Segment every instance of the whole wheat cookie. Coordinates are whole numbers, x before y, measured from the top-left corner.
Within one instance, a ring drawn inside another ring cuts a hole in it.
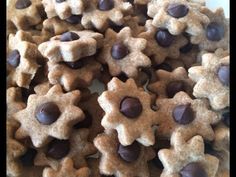
[[[93,79],[98,76],[100,72],[101,64],[95,61],[94,57],[84,57],[86,58],[81,58],[81,59],[74,62],[67,62],[53,63],[49,61],[47,64],[48,64],[48,79],[50,83],[54,85],[56,84],[60,84],[63,88],[64,90],[69,91],[73,90],[77,88],[82,88],[87,87],[91,84]]]
[[[83,12],[83,17],[82,15],[81,23],[85,29],[91,29],[95,28],[99,31],[105,31],[109,26],[109,21],[117,25],[122,25],[124,22],[124,18],[123,20],[124,15],[129,14],[130,14],[132,9],[132,5],[128,2],[126,2],[123,0],[91,0],[89,7]]]
[[[103,41],[103,36],[102,34],[87,30],[82,30],[84,31],[72,31],[66,32],[61,35],[58,35],[51,38],[50,41],[45,42],[39,45],[38,48],[42,55],[50,61],[55,63],[60,61],[73,62],[87,56],[91,56],[95,54],[98,48],[102,47]]]
[[[192,91],[194,83],[188,76],[188,74],[184,68],[182,67],[178,67],[171,72],[161,69],[156,71],[156,75],[157,81],[152,83],[147,86],[148,90],[158,95],[156,96],[159,98],[173,98],[177,92],[178,93],[179,91],[183,91],[185,92],[190,96],[192,96]]]
[[[178,58],[180,54],[180,53],[179,49],[185,45],[186,43],[187,45],[187,39],[182,35],[174,35],[170,34],[168,30],[164,28],[156,28],[156,27],[152,25],[152,20],[147,20],[145,25],[146,31],[138,35],[138,37],[143,38],[147,40],[147,45],[144,51],[145,54],[150,57],[158,64],[162,63],[167,57],[174,58]]]
[[[8,85],[13,86],[17,86],[26,88],[30,88],[29,87],[31,81],[34,77],[37,71],[40,66],[37,64],[37,60],[40,56],[40,54],[38,50],[37,49],[37,45],[33,43],[32,44],[33,40],[29,33],[25,33],[24,31],[19,30],[15,35],[10,33],[9,38],[9,46],[10,52],[8,55],[7,60],[8,66],[10,69],[10,73],[8,74],[7,79]]]
[[[77,1],[71,0],[42,0],[43,6],[44,4],[45,11],[47,15],[48,19],[58,16],[59,18],[64,20],[72,16],[73,15],[81,15],[85,9],[88,1],[84,0],[75,0]]]
[[[229,61],[230,63],[229,55],[224,57],[220,57],[213,53],[207,53],[202,56],[202,61],[201,66],[197,66],[191,67],[188,71],[188,76],[196,83],[193,89],[193,95],[198,98],[208,98],[210,104],[213,109],[218,110],[223,109],[229,106]]]
[[[132,144],[128,146],[124,146],[119,143],[116,132],[113,131],[108,134],[104,133],[103,134],[99,134],[94,140],[94,144],[98,149],[101,153],[101,157],[99,166],[100,172],[101,174],[110,175],[114,175],[118,177],[149,177],[148,163],[147,162],[154,158],[155,154],[152,148],[150,147],[146,147],[142,145],[137,142],[133,142]]]
[[[96,153],[98,151],[97,150],[91,142],[88,142],[89,130],[87,129],[82,128],[77,130],[73,130],[69,138],[70,139],[64,140],[55,139],[50,142],[50,143],[43,147],[39,149],[34,161],[35,165],[38,166],[49,166],[55,170],[59,167],[61,162],[66,158],[68,157],[72,159],[76,168],[87,166],[87,163],[85,159],[88,156]]]
[[[79,168],[79,169],[74,168],[73,160],[70,158],[65,158],[61,163],[59,168],[56,170],[53,169],[49,167],[47,167],[43,170],[43,174],[42,177],[75,177],[89,177],[90,175],[90,171],[88,167]]]
[[[8,176],[12,176],[14,177],[19,176],[22,172],[22,165],[19,160],[19,157],[25,153],[26,149],[22,144],[15,139],[14,135],[16,130],[19,126],[20,125],[16,122],[11,120],[7,120],[6,125],[6,133],[7,143],[6,141],[7,151],[6,158],[7,174]]]
[[[203,33],[204,29],[203,25],[209,23],[209,19],[205,14],[201,12],[201,8],[204,7],[199,3],[194,2],[187,0],[164,0],[160,1],[156,0],[154,0],[149,3],[148,4],[148,10],[147,14],[151,17],[153,18],[152,24],[157,27],[163,27],[168,29],[170,33],[174,35],[178,35],[182,33],[183,32],[185,32],[193,36],[199,35],[199,34]]]
[[[80,96],[80,92],[78,90],[66,93],[63,93],[61,86],[55,85],[48,91],[46,95],[41,95],[33,94],[29,96],[27,103],[27,107],[13,115],[15,119],[21,123],[20,127],[16,133],[16,137],[20,139],[27,137],[30,137],[32,142],[35,147],[41,147],[45,145],[54,138],[63,139],[68,139],[70,135],[73,125],[80,121],[85,117],[82,111],[79,107],[75,106],[79,100]]]
[[[42,18],[40,12],[41,5],[42,7],[41,0],[8,0],[7,11],[7,21],[13,25],[19,30],[21,29],[26,30],[35,25],[39,24],[42,20]]]
[[[156,131],[157,131],[158,136],[169,138],[177,128],[183,139],[187,140],[195,135],[201,135],[204,139],[209,140],[214,140],[214,132],[211,125],[215,124],[221,120],[217,113],[213,112],[210,107],[206,99],[191,99],[186,93],[181,91],[177,93],[174,97],[170,99],[166,98],[156,100],[156,104],[158,109],[157,112],[160,116],[159,117],[159,123]]]
[[[151,65],[151,61],[150,60],[143,52],[146,46],[147,41],[145,39],[141,38],[136,38],[132,37],[132,32],[130,28],[129,27],[125,27],[118,33],[110,29],[107,30],[105,34],[104,45],[99,54],[97,59],[103,64],[107,64],[109,69],[110,74],[113,76],[117,76],[122,73],[121,72],[125,73],[128,77],[135,77],[137,76],[139,67],[147,67]]]
[[[210,9],[206,8],[204,8],[201,12],[208,16],[210,20],[210,22],[206,24],[204,24],[204,32],[200,33],[200,34],[195,36],[191,36],[191,42],[195,44],[198,44],[200,49],[202,50],[206,50],[212,52],[218,48],[229,49],[229,19],[226,19],[225,17],[223,8],[220,8],[216,9],[213,13]]]
[[[105,112],[105,114],[100,124],[106,129],[116,129],[120,143],[123,145],[130,145],[136,140],[140,143],[146,146],[154,145],[155,140],[153,127],[156,122],[158,115],[151,108],[151,96],[142,89],[137,87],[133,79],[128,79],[125,83],[114,77],[108,84],[107,87],[108,90],[103,92],[98,99],[99,104]]]
[[[192,137],[189,141],[185,142],[179,141],[181,142],[175,142],[180,140],[173,138],[172,138],[175,143],[172,143],[176,145],[169,149],[163,149],[158,152],[158,155],[164,167],[164,169],[161,175],[161,177],[174,177],[189,176],[193,176],[198,175],[202,177],[215,177],[218,168],[219,162],[219,160],[214,156],[208,154],[204,154],[204,145],[203,138],[199,135]]]

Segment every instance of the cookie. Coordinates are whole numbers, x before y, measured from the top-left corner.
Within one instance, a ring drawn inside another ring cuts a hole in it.
[[[118,137],[119,141],[123,146],[132,144],[135,140],[145,146],[149,146],[155,143],[154,131],[153,127],[157,122],[159,115],[151,109],[151,96],[142,89],[137,87],[133,79],[129,79],[124,83],[115,77],[107,84],[108,90],[103,92],[98,98],[99,104],[105,112],[105,114],[100,124],[106,129],[115,129],[118,133]]]
[[[87,159],[86,159],[88,163],[88,167],[90,168],[91,172],[91,176],[94,177],[105,177],[105,176],[100,174],[99,166],[100,158],[89,158]]]
[[[61,34],[63,35],[59,35],[52,37],[49,41],[42,43],[38,46],[38,49],[45,58],[49,58],[47,59],[52,62],[57,63],[61,61],[72,62],[74,62],[82,58],[87,56],[91,56],[95,54],[97,49],[101,47],[103,42],[103,35],[92,31],[85,30],[83,31],[72,31]]]
[[[42,0],[8,0],[7,11],[7,21],[8,21],[14,25],[18,30],[26,30],[33,26],[38,24],[42,21],[42,17],[40,13],[40,6],[42,6],[41,1]]]
[[[48,19],[59,16],[59,18],[64,20],[69,18],[73,15],[81,15],[85,9],[87,5],[87,1],[85,0],[79,0],[75,1],[71,0],[42,0],[43,5],[48,18]]]
[[[169,138],[177,129],[181,132],[181,136],[186,140],[190,138],[195,135],[201,135],[204,139],[209,140],[214,140],[214,132],[211,126],[215,124],[221,120],[217,113],[213,112],[210,107],[206,99],[191,99],[186,93],[181,91],[177,93],[174,97],[170,99],[166,98],[160,99],[157,98],[156,102],[157,108],[157,114],[159,115],[160,121],[158,125],[157,132],[158,136]]]
[[[153,19],[152,24],[157,27],[160,27],[167,28],[172,35],[178,35],[182,33],[183,32],[185,32],[193,36],[199,35],[200,34],[204,32],[204,26],[202,25],[209,23],[209,19],[205,14],[201,12],[201,8],[204,7],[199,3],[193,2],[186,0],[164,0],[160,1],[151,1],[148,5],[148,13],[147,11],[148,16],[152,17]]]
[[[83,88],[87,87],[91,85],[93,79],[99,75],[101,66],[100,63],[96,62],[94,58],[95,57],[85,57],[73,62],[66,62],[54,63],[50,61],[46,64],[48,64],[48,79],[50,83],[54,85],[56,84],[60,84],[63,88],[64,90],[69,91],[73,90],[77,88]]]
[[[80,96],[80,92],[78,90],[66,93],[62,93],[62,89],[59,85],[55,85],[48,91],[46,95],[40,95],[34,94],[30,95],[28,99],[26,108],[14,114],[14,118],[22,124],[16,133],[16,137],[20,139],[30,137],[32,142],[35,147],[41,147],[45,145],[54,138],[63,139],[68,139],[70,135],[71,131],[73,125],[80,121],[84,119],[84,114],[80,108],[75,106],[79,100]]]
[[[46,167],[43,172],[43,177],[66,177],[64,176],[71,177],[88,177],[90,176],[90,172],[89,168],[85,167],[81,168],[78,169],[74,168],[73,160],[69,158],[65,158],[61,163],[59,169],[55,170],[49,167]]]
[[[210,104],[213,109],[218,110],[223,109],[229,106],[229,55],[225,57],[220,57],[213,53],[207,53],[202,56],[202,61],[201,66],[197,66],[191,67],[188,71],[188,76],[196,83],[193,89],[193,95],[198,98],[208,98]]]
[[[130,28],[129,27],[125,27],[118,33],[110,29],[107,30],[105,34],[104,45],[99,54],[97,58],[102,64],[107,64],[109,69],[110,74],[113,76],[117,76],[122,73],[121,72],[125,73],[128,77],[135,77],[137,76],[139,67],[147,67],[151,65],[151,61],[150,60],[143,52],[146,46],[147,41],[145,39],[141,38],[136,38],[132,37],[132,32]]]
[[[132,5],[128,2],[123,1],[125,0],[113,0],[109,1],[99,0],[91,0],[91,1],[88,8],[83,12],[83,17],[82,15],[81,23],[85,29],[91,29],[95,28],[97,30],[101,32],[105,31],[109,26],[109,21],[117,25],[121,25],[125,22],[123,18],[126,14],[130,14],[132,10]]]
[[[158,152],[158,155],[164,167],[164,169],[161,175],[161,177],[177,177],[181,175],[182,176],[192,176],[197,175],[202,176],[215,177],[218,168],[219,162],[217,158],[213,156],[208,154],[204,154],[204,144],[203,140],[201,136],[198,135],[193,137],[188,141],[186,142],[176,142],[177,146],[173,146],[172,148],[168,149],[163,149]],[[178,139],[173,139],[173,141],[178,141]]]
[[[145,25],[146,31],[140,34],[138,37],[143,38],[147,40],[147,46],[144,52],[147,56],[152,57],[153,60],[158,64],[162,63],[167,57],[174,58],[178,58],[180,54],[180,53],[179,49],[185,45],[187,44],[187,39],[182,35],[174,35],[170,34],[168,30],[163,28],[158,28],[152,25],[152,20],[147,20]]]
[[[214,52],[217,48],[222,48],[226,50],[229,49],[229,19],[226,19],[225,17],[223,8],[219,8],[214,11],[214,12],[207,8],[203,8],[201,12],[208,16],[210,20],[210,22],[204,25],[204,32],[200,33],[200,34],[195,36],[191,36],[191,42],[195,44],[198,44],[200,49],[202,50],[206,50],[210,52]]]
[[[56,139],[52,140],[49,144],[39,149],[34,162],[36,166],[49,166],[55,170],[59,168],[61,162],[66,158],[70,158],[73,160],[75,168],[83,167],[87,166],[87,163],[85,159],[88,156],[96,153],[97,151],[93,144],[89,142],[88,143],[89,130],[87,129],[82,128],[77,130],[73,130],[68,140],[64,140]]]
[[[104,134],[99,134],[94,140],[94,144],[98,149],[101,153],[101,158],[99,166],[100,172],[102,174],[109,175],[113,175],[121,177],[148,177],[149,175],[148,166],[147,162],[154,158],[155,154],[152,148],[143,146],[137,142],[132,142],[134,143],[128,146],[124,146],[119,143],[116,132],[114,132],[114,131],[109,134],[102,133]]]
[[[170,72],[161,69],[156,71],[156,75],[157,81],[152,83],[147,86],[148,90],[158,95],[156,96],[159,98],[173,98],[175,94],[179,92],[179,91],[183,91],[187,93],[188,95],[192,96],[192,89],[194,84],[192,80],[188,77],[188,73],[186,71],[183,67],[179,67]]]

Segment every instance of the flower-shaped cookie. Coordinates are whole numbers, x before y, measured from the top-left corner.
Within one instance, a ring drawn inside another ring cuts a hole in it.
[[[48,64],[48,78],[50,83],[54,85],[56,84],[60,84],[66,91],[70,91],[75,89],[78,88],[83,88],[89,86],[94,78],[97,77],[100,72],[101,64],[95,61],[93,57],[87,57],[74,62],[69,62],[53,63],[49,61]]]
[[[30,28],[32,26],[36,25],[40,23],[42,19],[40,12],[40,6],[42,6],[41,1],[42,0],[7,0],[9,1],[7,7],[7,21],[8,21],[13,24],[17,29],[21,29],[25,30]]]
[[[210,20],[210,22],[204,25],[204,27],[205,31],[196,36],[191,36],[191,42],[195,44],[198,44],[200,49],[209,51],[213,52],[218,48],[229,49],[229,19],[226,19],[225,17],[223,8],[220,8],[216,9],[213,13],[210,9],[206,8],[204,8],[201,12],[208,16]]]
[[[69,62],[73,62],[78,60],[82,58],[83,57],[94,55],[96,53],[97,49],[101,47],[103,42],[103,36],[102,34],[87,30],[83,30],[85,31],[72,31],[61,34],[63,35],[58,35],[51,38],[50,41],[45,42],[39,45],[38,48],[42,55],[50,61],[55,63],[56,62],[64,61]]]
[[[130,28],[128,27],[124,27],[119,33],[115,33],[112,29],[108,29],[105,34],[104,45],[99,54],[98,59],[98,60],[104,64],[107,63],[109,68],[109,71],[112,76],[118,76],[121,72],[125,73],[128,77],[136,77],[138,73],[138,68],[141,67],[147,67],[151,65],[151,61],[150,60],[142,51],[145,49],[147,41],[145,39],[141,38],[136,38],[132,37],[132,32]]]
[[[201,4],[199,3],[192,2],[188,0],[162,0],[160,1],[151,1],[148,5],[148,10],[147,14],[151,17],[153,18],[152,24],[157,27],[164,27],[168,29],[171,34],[176,35],[183,33],[181,32],[186,32],[194,36],[201,34],[204,30],[203,24],[205,24],[209,23],[209,19],[206,15],[201,12],[201,8],[202,8]]]
[[[86,7],[88,1],[86,0],[49,0],[42,0],[42,2],[44,6],[46,14],[49,19],[53,17],[59,16],[59,18],[64,20],[72,16],[73,15],[81,15]]]
[[[204,144],[203,140],[201,136],[198,135],[193,137],[188,141],[186,142],[177,142],[173,143],[176,145],[170,149],[161,149],[158,153],[158,155],[164,167],[164,169],[161,175],[161,177],[172,177],[191,176],[195,176],[197,175],[203,177],[215,177],[218,168],[219,162],[217,158],[213,156],[208,154],[204,154]],[[176,139],[172,141],[179,141],[177,140]]]
[[[128,2],[126,2],[123,0],[108,0],[110,1],[104,0],[91,0],[90,5],[83,13],[83,16],[81,20],[81,24],[85,27],[83,28],[90,29],[95,28],[100,31],[105,31],[109,25],[109,21],[110,21],[117,25],[122,25],[124,22],[124,14],[130,13],[132,9],[132,5]]]
[[[59,166],[61,161],[62,161],[67,157],[71,158],[74,162],[74,166],[77,168],[82,167],[87,165],[85,158],[90,155],[94,154],[98,151],[97,150],[92,143],[88,142],[89,131],[90,130],[81,128],[77,130],[73,130],[68,140],[63,140],[55,139],[51,141],[48,145],[38,150],[38,153],[35,158],[34,162],[36,166],[49,166],[54,169],[57,169]]]
[[[188,70],[189,76],[196,83],[193,89],[193,95],[198,98],[208,98],[211,105],[213,109],[218,110],[226,108],[229,104],[229,61],[230,63],[229,55],[225,57],[220,57],[213,53],[207,53],[202,56],[202,61],[201,66],[196,66],[192,67]]]
[[[99,168],[99,166],[100,158],[90,158],[86,159],[88,163],[88,167],[90,168],[91,172],[91,176],[94,177],[106,177],[106,176],[101,174]],[[110,176],[113,177],[115,176]]]
[[[37,49],[37,45],[31,42],[33,41],[33,40],[29,33],[19,30],[15,35],[11,34],[9,36],[9,50],[11,51],[7,58],[7,62],[9,67],[11,68],[10,71],[9,75],[7,77],[7,81],[9,85],[13,85],[14,86],[16,85],[20,87],[29,88],[29,85],[31,81],[34,77],[39,67],[37,63],[37,59],[40,57],[40,53]]]
[[[47,167],[44,169],[42,177],[75,177],[89,177],[90,175],[90,171],[88,167],[85,167],[77,169],[74,168],[73,160],[69,158],[65,158],[61,163],[60,167],[56,170],[53,169],[49,167]]]
[[[25,108],[26,106],[26,105],[22,100],[21,89],[17,87],[12,87],[7,89],[7,119],[12,118],[12,115],[17,112]]]
[[[105,112],[105,114],[102,120],[101,125],[106,129],[116,129],[120,143],[123,145],[130,145],[136,140],[140,143],[146,146],[153,145],[155,142],[154,131],[151,127],[158,123],[157,122],[158,114],[151,109],[151,96],[146,92],[140,88],[137,87],[133,79],[129,79],[124,83],[115,77],[107,84],[108,90],[104,92],[99,96],[98,101],[100,105]]]
[[[178,67],[171,72],[164,70],[161,69],[156,71],[156,73],[157,81],[148,85],[147,89],[156,94],[157,94],[158,98],[173,98],[176,93],[180,91],[184,91],[185,92],[189,95],[192,96],[193,81],[188,77],[188,73],[186,71],[183,67]]]
[[[23,145],[16,140],[15,140],[14,136],[15,132],[19,125],[18,124],[18,123],[13,120],[7,120],[6,125],[7,143],[7,152],[6,156],[7,162],[6,164],[7,168],[7,175],[10,176],[19,176],[22,172],[22,165],[19,160],[19,157],[25,153],[26,149]]]
[[[147,162],[154,158],[155,154],[153,149],[151,148],[153,147],[146,147],[136,142],[129,146],[123,146],[119,143],[116,132],[113,131],[108,134],[100,134],[94,139],[94,143],[95,145],[101,153],[101,157],[99,167],[101,175],[102,174],[109,175],[113,175],[121,177],[148,177],[149,175],[148,164]]]
[[[174,58],[178,58],[180,54],[180,53],[179,49],[185,45],[186,43],[187,45],[187,39],[182,35],[175,36],[169,33],[168,29],[156,28],[156,27],[152,25],[152,20],[147,20],[145,25],[146,31],[138,35],[140,36],[137,37],[143,38],[147,40],[147,46],[144,52],[148,56],[152,57],[153,60],[158,64],[162,63],[167,57]]]
[[[21,127],[16,131],[16,137],[20,139],[30,136],[32,142],[35,147],[41,147],[48,143],[53,138],[64,139],[68,139],[70,135],[73,125],[80,121],[84,118],[84,114],[79,107],[75,106],[79,100],[80,96],[80,92],[78,90],[66,93],[63,93],[62,89],[60,85],[55,85],[48,91],[46,95],[41,95],[33,94],[29,96],[26,108],[14,114],[14,118],[21,123]]]
[[[214,132],[211,125],[215,124],[221,120],[217,113],[214,112],[209,109],[209,105],[206,99],[192,99],[184,92],[178,92],[173,98],[169,99],[165,98],[156,100],[156,104],[158,109],[157,112],[160,116],[157,131],[158,136],[165,137],[169,138],[173,132],[177,129],[182,133],[181,135],[185,140],[195,135],[201,135],[204,139],[209,140],[214,140]]]

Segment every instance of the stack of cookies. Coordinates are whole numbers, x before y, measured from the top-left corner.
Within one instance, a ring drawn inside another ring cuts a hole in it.
[[[14,177],[168,177],[229,177],[229,128],[230,124],[229,107],[229,19],[225,18],[223,9],[219,8],[213,11],[206,7],[204,0],[7,0],[7,116],[6,120],[7,134],[7,177]],[[90,89],[95,80],[105,87],[101,94]]]

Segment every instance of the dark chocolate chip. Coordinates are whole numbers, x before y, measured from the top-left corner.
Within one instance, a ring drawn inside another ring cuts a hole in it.
[[[60,38],[60,41],[64,42],[71,41],[79,39],[79,37],[76,33],[72,32],[65,32],[67,33],[63,33]]]
[[[185,54],[191,51],[193,47],[193,44],[190,42],[189,42],[178,50],[180,51],[180,52]]]
[[[74,62],[64,62],[66,65],[72,69],[79,69],[83,67],[84,66],[84,62],[80,59],[81,60],[78,60]]]
[[[178,4],[174,3],[175,4],[170,4],[167,9],[167,13],[171,16],[177,18],[181,18],[187,15],[189,11],[188,7],[182,4]]]
[[[129,118],[137,118],[142,112],[142,105],[139,99],[138,98],[130,97],[126,97],[121,101],[120,106],[120,112],[124,115]]]
[[[180,124],[184,124],[183,125],[191,123],[194,119],[194,113],[192,109],[190,104],[185,104],[187,105],[179,105],[175,107],[172,113],[172,115],[175,121]]]
[[[209,23],[206,29],[206,36],[208,40],[213,41],[217,41],[221,40],[224,36],[224,27],[221,25],[215,22],[211,22],[210,25]]]
[[[174,69],[171,67],[172,66],[167,63],[162,63],[160,64],[159,64],[155,66],[154,67],[155,70],[159,70],[160,69],[165,70],[169,72],[170,72]]]
[[[58,107],[55,103],[51,102],[46,102],[48,103],[45,103],[41,105],[37,108],[36,109],[35,115],[37,119],[40,123],[45,125],[49,125],[56,121],[57,120],[61,113]]]
[[[228,127],[230,126],[230,113],[228,110],[226,113],[225,111],[222,115],[222,119],[225,125]]]
[[[28,7],[32,4],[30,0],[17,0],[15,6],[16,9],[24,9]]]
[[[75,24],[80,24],[81,22],[81,20],[82,16],[80,15],[71,15],[69,18],[65,19],[68,23]]]
[[[33,166],[34,164],[34,159],[37,153],[38,152],[34,149],[33,148],[29,148],[26,152],[25,154],[20,157],[20,160],[24,167],[25,166]]]
[[[47,151],[47,156],[55,159],[60,159],[64,157],[69,153],[70,149],[70,144],[69,140],[61,140],[55,139],[49,143]]]
[[[35,94],[34,88],[31,86],[30,85],[29,89],[21,87],[23,88],[21,88],[22,99],[26,104],[29,96],[29,95],[34,94]]]
[[[119,143],[118,153],[122,159],[126,161],[127,162],[133,162],[138,159],[141,149],[141,148],[138,142],[135,141],[135,142],[130,145],[126,146],[124,146],[120,144]]]
[[[83,119],[80,123],[79,121],[76,125],[75,123],[74,127],[75,129],[84,128],[89,128],[92,124],[92,120],[93,120],[92,116],[89,112],[85,110],[84,112],[85,116],[84,121]]]
[[[57,3],[61,3],[67,0],[56,0]]]
[[[129,52],[127,47],[122,43],[120,42],[118,42],[114,44],[111,49],[111,54],[114,59],[119,60],[123,58],[127,55],[128,55]]]
[[[221,66],[219,69],[217,75],[218,73],[218,77],[221,83],[226,86],[229,86],[229,78],[230,80],[229,75],[230,70],[228,65],[223,65],[225,66]]]
[[[172,43],[174,39],[174,36],[172,34],[171,35],[167,29],[159,29],[156,34],[155,37],[157,42],[160,46],[165,48],[170,46]]]
[[[19,65],[20,61],[20,56],[21,58],[19,51],[17,50],[13,50],[7,58],[7,63],[15,68]]]
[[[169,83],[168,83],[166,87],[166,93],[168,97],[169,98],[173,98],[175,94],[181,91],[185,91],[184,82],[182,81],[173,81]]]
[[[208,177],[208,176],[205,170],[200,163],[196,162],[191,162],[193,163],[190,163],[183,168],[180,172],[181,177]]]
[[[111,10],[114,6],[114,1],[112,0],[99,0],[98,7],[98,9],[102,11],[106,11]]]

